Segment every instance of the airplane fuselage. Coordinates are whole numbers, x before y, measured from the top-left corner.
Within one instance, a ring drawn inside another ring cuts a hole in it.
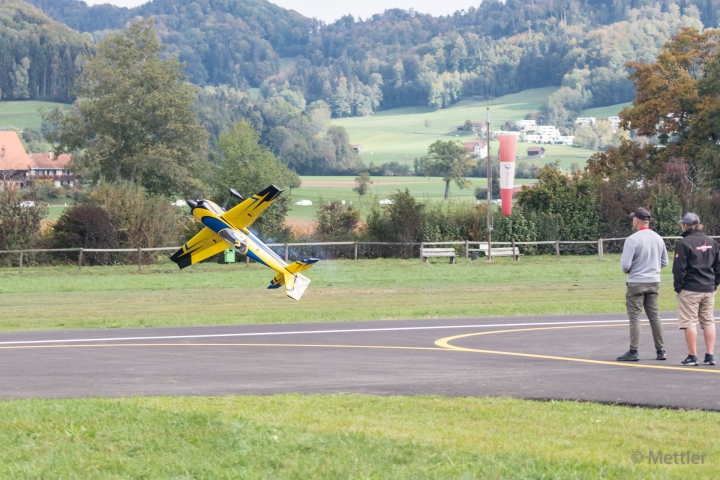
[[[216,233],[228,244],[227,248],[234,248],[240,253],[278,272],[286,273],[287,263],[278,255],[248,230],[237,228],[223,217],[223,210],[216,204],[208,200],[201,200],[192,211],[193,217],[207,227]]]

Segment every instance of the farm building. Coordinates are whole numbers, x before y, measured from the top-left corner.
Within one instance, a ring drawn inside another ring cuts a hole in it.
[[[528,147],[527,150],[527,157],[530,158],[544,158],[545,156],[545,151],[544,147]]]
[[[67,168],[70,158],[69,154],[56,157],[51,153],[27,153],[16,131],[0,131],[0,180],[15,189],[26,188],[31,180],[48,180],[53,182],[57,188],[64,185],[73,186],[75,178]]]
[[[469,152],[473,155],[482,158],[486,158],[488,153],[487,143],[483,142],[465,142],[463,145],[464,149]]]

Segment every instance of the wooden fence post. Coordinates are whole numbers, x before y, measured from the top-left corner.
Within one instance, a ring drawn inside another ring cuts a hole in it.
[[[598,240],[598,255],[599,259],[602,259],[604,255],[603,246],[603,240],[602,238]]]
[[[284,256],[285,262],[288,262],[289,256],[289,246],[287,242],[286,242],[284,246],[285,248],[285,254]]]
[[[141,272],[142,262],[142,252],[141,247],[138,247],[138,270],[139,274]]]
[[[469,240],[466,239],[465,244],[465,260],[468,261],[469,259]]]
[[[354,242],[354,261],[357,261],[358,259],[358,241]]]
[[[519,255],[516,255],[516,249],[515,242],[514,238],[511,239],[512,253],[512,257],[514,262],[520,261],[519,260]]]
[[[559,261],[560,258],[560,247],[559,240],[556,240],[555,244],[556,250],[556,256]]]
[[[24,252],[23,250],[20,250],[19,263],[19,273],[22,273],[23,264]]]
[[[83,259],[83,248],[80,248],[79,254],[78,265],[78,271],[80,272],[82,267]]]
[[[420,256],[421,262],[423,261],[424,247],[424,242],[421,242],[420,245]]]

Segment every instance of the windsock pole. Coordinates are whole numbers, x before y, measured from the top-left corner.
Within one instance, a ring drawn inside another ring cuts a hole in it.
[[[499,135],[500,151],[500,186],[501,190],[502,216],[508,216],[512,214],[512,200],[514,189],[515,165],[516,156],[517,136],[510,134]]]
[[[493,227],[492,204],[492,167],[490,141],[491,137],[490,130],[490,108],[487,106],[487,119],[486,123],[487,143],[487,155],[486,159],[487,171],[487,192],[486,201],[488,240],[488,262],[492,261],[492,235]]]

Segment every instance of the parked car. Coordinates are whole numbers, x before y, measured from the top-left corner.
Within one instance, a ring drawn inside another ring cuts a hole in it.
[[[36,206],[34,201],[24,201],[20,203],[20,207],[34,207]]]

